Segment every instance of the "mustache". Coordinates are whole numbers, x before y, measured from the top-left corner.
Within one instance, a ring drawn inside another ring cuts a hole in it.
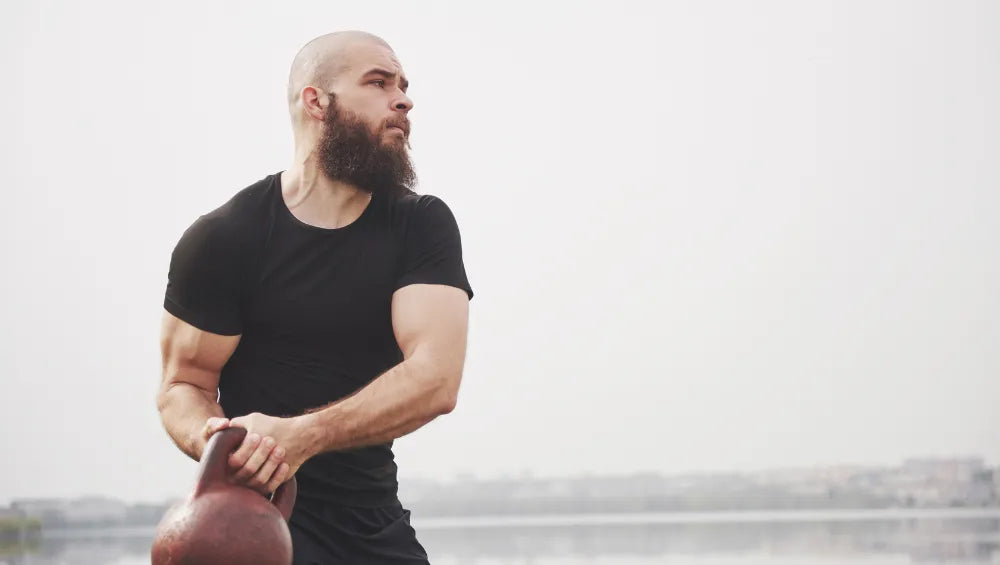
[[[387,129],[391,127],[397,127],[403,130],[407,137],[410,133],[410,123],[408,119],[404,117],[400,117],[396,118],[390,118],[384,121],[382,125],[383,130]]]

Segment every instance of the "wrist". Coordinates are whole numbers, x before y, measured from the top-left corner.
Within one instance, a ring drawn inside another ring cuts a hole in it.
[[[316,413],[309,413],[291,418],[291,423],[293,430],[293,435],[297,440],[300,452],[304,454],[307,459],[324,451],[323,446],[322,429]]]

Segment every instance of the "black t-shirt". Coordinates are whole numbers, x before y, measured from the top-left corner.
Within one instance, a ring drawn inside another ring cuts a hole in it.
[[[336,230],[306,225],[291,214],[282,198],[279,172],[244,189],[219,208],[199,218],[183,235],[172,253],[164,306],[170,313],[200,329],[222,335],[242,335],[238,347],[221,372],[218,401],[229,418],[257,412],[275,416],[294,416],[350,395],[403,360],[391,326],[391,297],[395,290],[413,283],[443,284],[461,288],[473,296],[465,271],[458,225],[448,206],[438,197],[411,193],[395,199],[375,195],[357,221]],[[297,474],[300,496],[359,506],[381,506],[397,499],[396,466],[390,443],[322,454],[303,464]]]

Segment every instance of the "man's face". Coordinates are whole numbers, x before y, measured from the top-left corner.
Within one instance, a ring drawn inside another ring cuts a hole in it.
[[[338,105],[343,112],[357,115],[382,142],[401,147],[407,146],[410,128],[408,113],[414,105],[406,93],[408,82],[394,53],[387,46],[374,42],[361,41],[345,51],[344,67],[338,74],[332,89],[336,96]]]
[[[325,173],[331,178],[347,181],[374,194],[399,195],[412,188],[416,179],[408,154],[410,125],[407,115],[413,104],[405,93],[407,82],[398,61],[387,47],[374,43],[366,43],[355,47],[349,52],[345,66],[338,75],[329,98],[322,135],[318,146],[320,161]]]

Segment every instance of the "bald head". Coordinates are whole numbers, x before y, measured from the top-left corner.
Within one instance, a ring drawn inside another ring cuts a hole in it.
[[[312,40],[302,47],[295,57],[290,70],[287,93],[290,107],[295,105],[303,87],[312,86],[326,90],[330,89],[338,74],[346,68],[350,61],[349,54],[352,48],[361,45],[375,43],[391,49],[387,42],[375,35],[361,31],[342,31],[322,35]]]

